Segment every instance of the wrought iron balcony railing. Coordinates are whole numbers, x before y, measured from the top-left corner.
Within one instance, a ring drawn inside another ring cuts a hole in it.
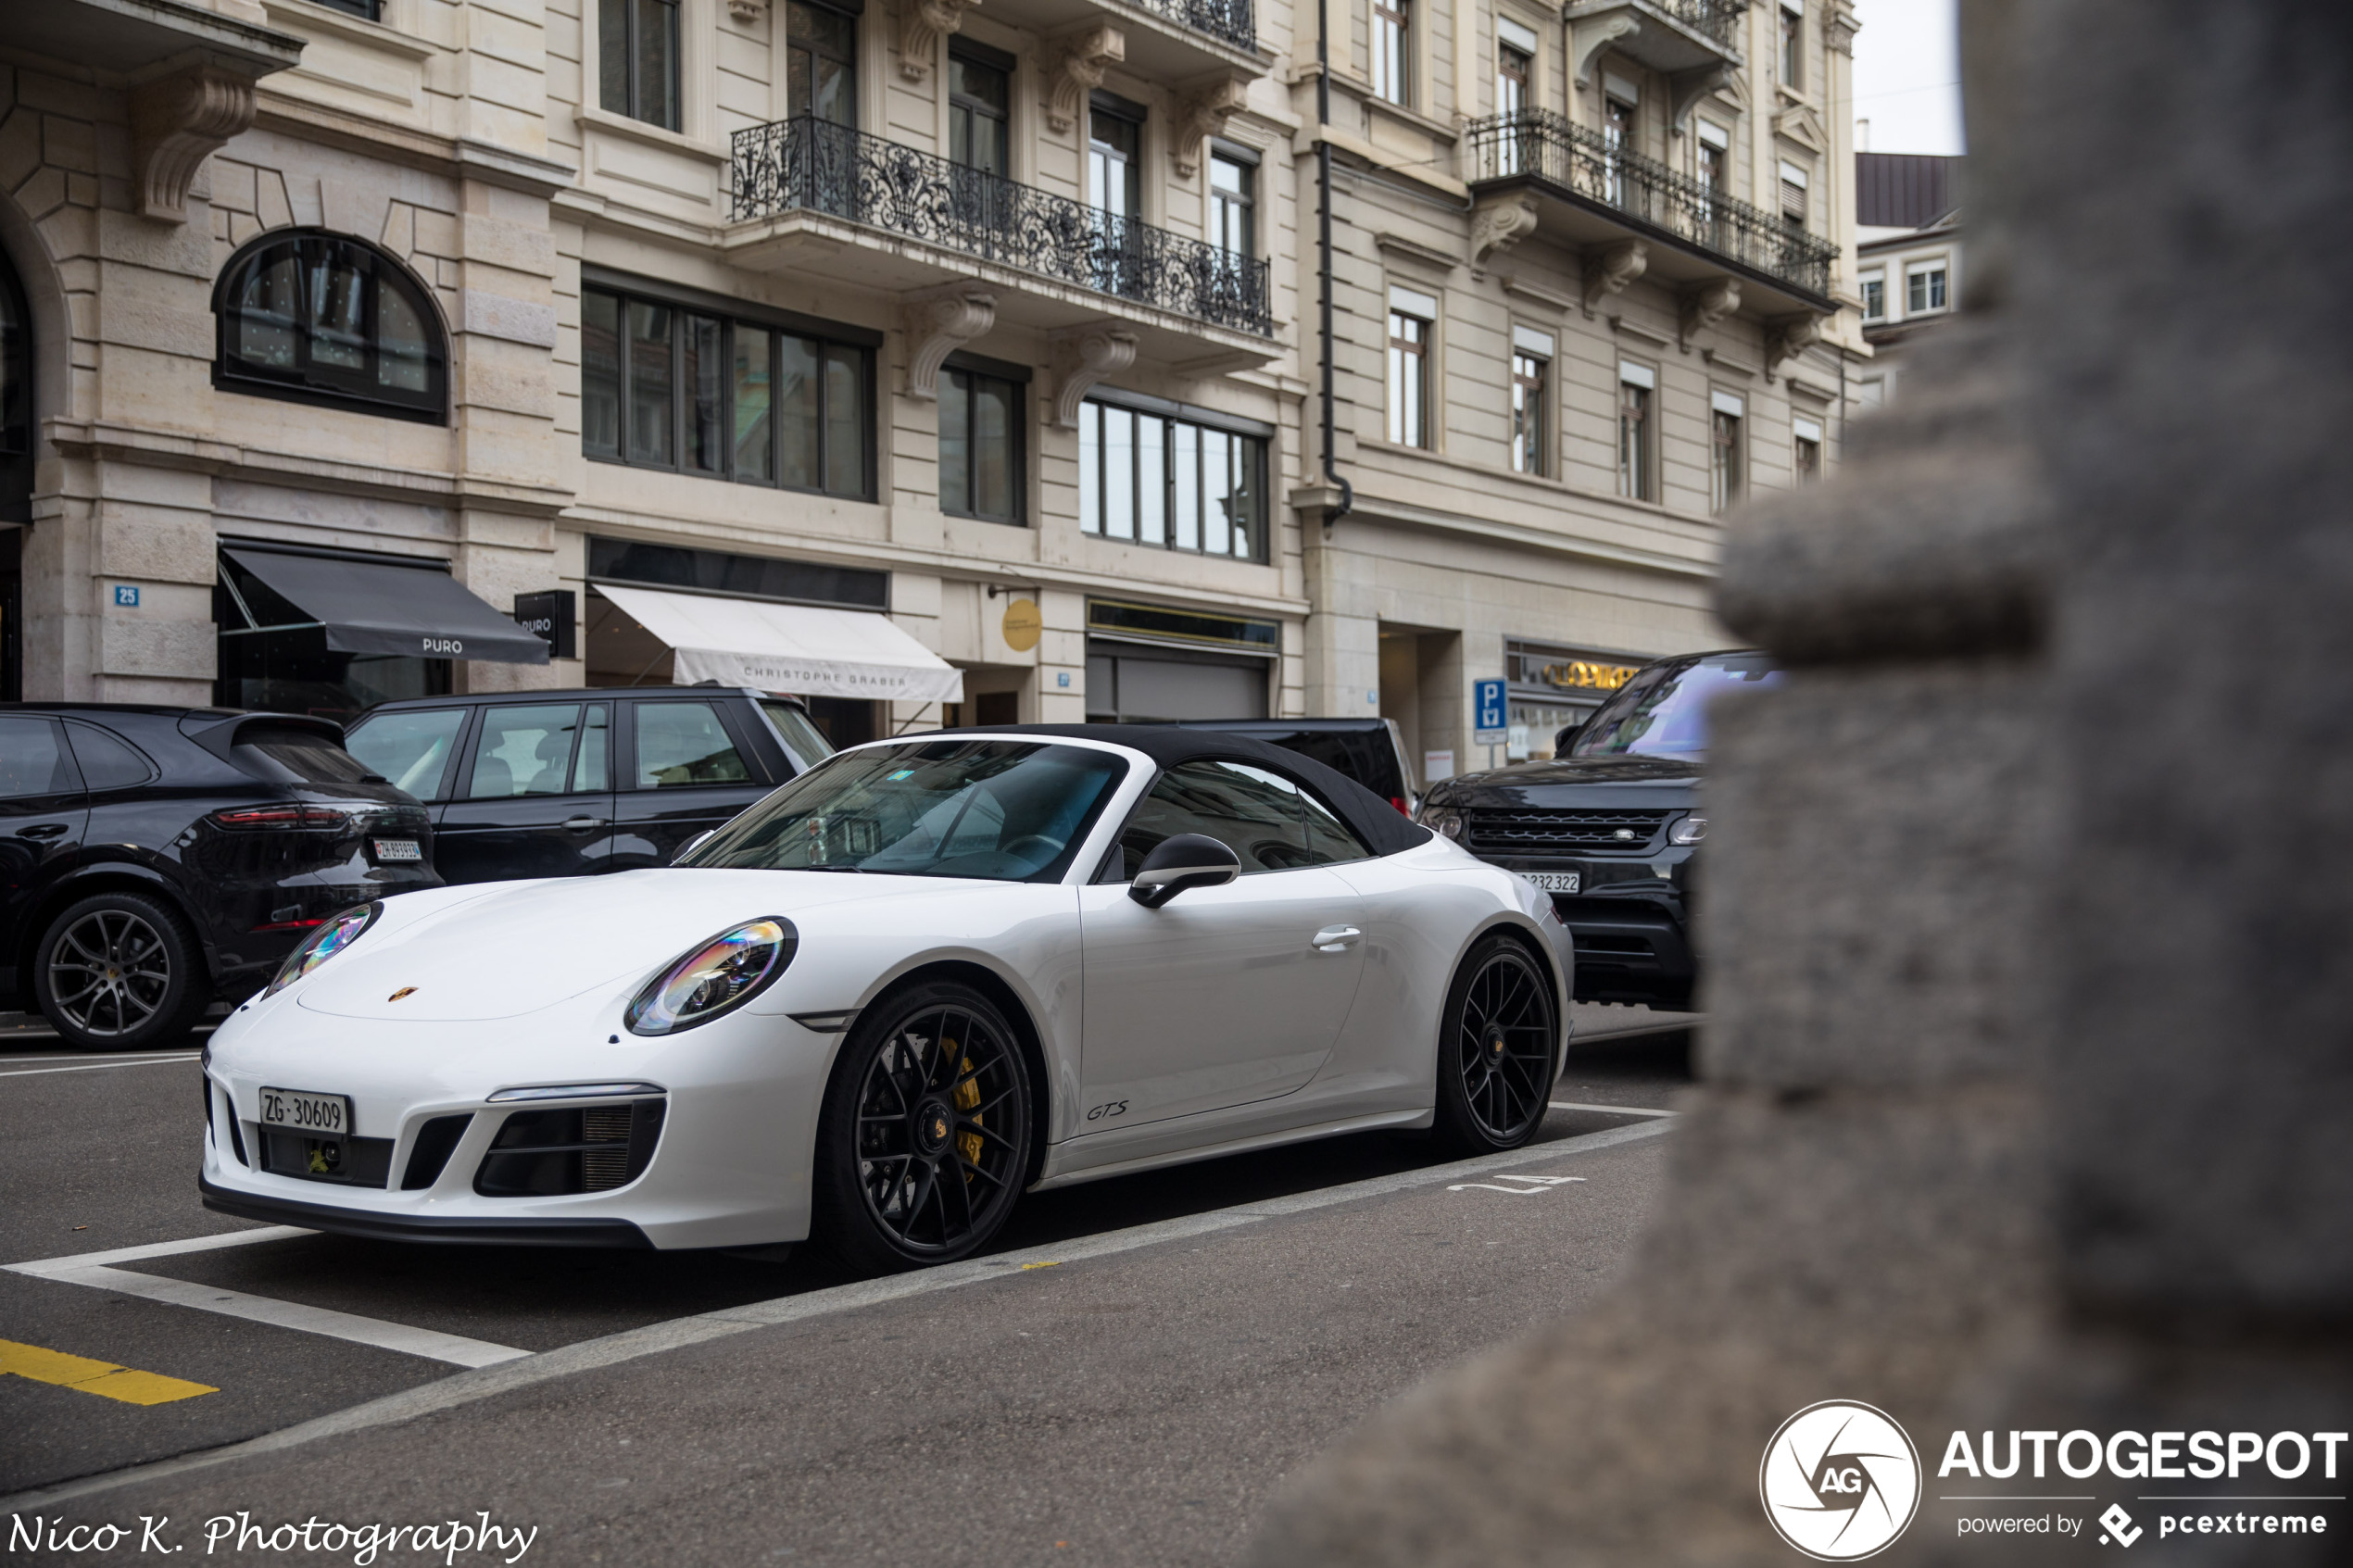
[[[1603,136],[1548,110],[1525,110],[1474,121],[1466,131],[1473,183],[1524,176],[1619,212],[1694,248],[1714,254],[1827,301],[1837,247],[1764,211],[1726,196],[1657,161],[1611,147]]]
[[[802,210],[826,215],[1258,336],[1273,335],[1268,262],[1227,251],[831,122],[801,117],[737,132],[733,138],[733,215],[739,220]]]
[[[1651,7],[1684,24],[1727,49],[1736,49],[1735,31],[1750,0],[1644,0]]]
[[[1246,51],[1256,51],[1253,0],[1131,0],[1135,4],[1182,26],[1200,31]],[[1726,0],[1678,0],[1681,4],[1707,5],[1723,4]]]

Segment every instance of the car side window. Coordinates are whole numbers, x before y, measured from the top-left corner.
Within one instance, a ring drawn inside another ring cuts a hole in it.
[[[1371,858],[1371,851],[1334,812],[1306,788],[1299,791],[1309,861],[1315,864],[1330,864]]]
[[[585,722],[573,769],[572,788],[573,792],[595,792],[610,788],[610,734],[608,704],[595,703],[586,706]]]
[[[19,798],[78,793],[80,786],[53,721],[44,718],[17,715],[0,717],[0,798]]]
[[[465,714],[462,709],[384,711],[365,719],[348,734],[345,747],[370,770],[405,792],[426,801],[442,798],[444,776],[462,729]]]
[[[1302,797],[1296,785],[1270,771],[1243,763],[1204,760],[1182,764],[1166,771],[1133,812],[1119,839],[1125,877],[1132,881],[1146,856],[1165,838],[1183,833],[1203,834],[1226,844],[1237,853],[1242,875],[1292,869],[1311,863],[1302,816]]]
[[[141,752],[108,731],[85,723],[77,722],[67,725],[69,742],[87,789],[95,792],[136,787],[157,776],[157,771]]]
[[[467,791],[470,799],[506,798],[564,793],[581,710],[578,704],[539,704],[524,706],[492,708],[485,712]]]
[[[638,702],[635,709],[635,764],[632,787],[638,789],[750,783],[751,775],[711,703],[693,701]]]

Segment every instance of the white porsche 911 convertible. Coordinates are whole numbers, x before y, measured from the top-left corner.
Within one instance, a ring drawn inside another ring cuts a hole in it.
[[[768,1248],[814,1236],[861,1270],[891,1271],[964,1257],[988,1242],[1023,1192],[1362,1128],[1430,1127],[1465,1153],[1515,1147],[1534,1136],[1564,1050],[1572,947],[1546,896],[1403,818],[1388,802],[1314,761],[1242,737],[1163,727],[1022,726],[882,741],[840,753],[751,807],[661,871],[418,891],[350,910],[323,925],[208,1044],[201,1189],[208,1207],[242,1216],[382,1238],[629,1247]]]

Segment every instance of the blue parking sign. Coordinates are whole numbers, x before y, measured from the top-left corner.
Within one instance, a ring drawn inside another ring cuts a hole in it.
[[[1504,680],[1500,679],[1486,679],[1474,682],[1475,744],[1487,745],[1502,744],[1506,739],[1508,721]]]

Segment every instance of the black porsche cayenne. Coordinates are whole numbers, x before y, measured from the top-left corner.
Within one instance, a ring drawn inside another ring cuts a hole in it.
[[[333,912],[394,893],[436,884],[425,809],[343,749],[341,726],[311,717],[122,704],[0,704],[0,1007],[37,1007],[67,1043],[86,1049],[140,1049],[182,1038],[215,999],[237,1000],[264,983],[292,947]]]
[[[1463,776],[1433,785],[1418,819],[1491,863],[1519,872],[1549,893],[1576,943],[1576,1000],[1635,1003],[1672,1011],[1690,1006],[1697,968],[1689,929],[1695,853],[1706,835],[1706,820],[1697,794],[1706,757],[1706,700],[1726,687],[1772,684],[1780,678],[1769,656],[1747,649],[1676,657],[1638,670],[1581,727],[1562,733],[1554,758]]]

